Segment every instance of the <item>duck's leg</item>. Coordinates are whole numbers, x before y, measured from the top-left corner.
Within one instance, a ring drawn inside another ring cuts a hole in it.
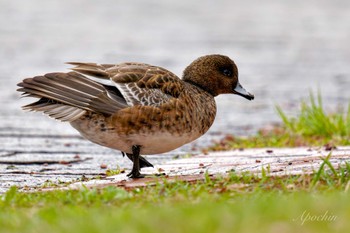
[[[133,155],[132,153],[133,166],[132,170],[127,176],[131,178],[142,178],[145,176],[140,173],[140,145],[133,145],[132,148]]]

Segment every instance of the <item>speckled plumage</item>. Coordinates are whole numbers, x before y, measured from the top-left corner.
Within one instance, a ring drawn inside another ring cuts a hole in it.
[[[125,63],[114,65],[101,65],[93,63],[68,63],[75,66],[70,73],[51,73],[23,80],[18,86],[23,95],[40,98],[37,102],[24,106],[25,110],[41,111],[56,119],[67,121],[87,139],[98,144],[125,152],[134,163],[138,153],[145,154],[155,154],[167,152],[192,141],[204,134],[210,127],[215,119],[216,111],[215,96],[227,93],[238,94],[252,100],[254,96],[244,90],[239,83],[237,67],[232,60],[225,56],[219,55],[207,55],[192,62],[185,70],[182,79],[163,68],[141,63]],[[139,169],[138,163],[134,169],[132,176],[136,177],[140,174],[134,170]],[[95,77],[95,79],[88,78],[84,75]],[[108,85],[104,84],[107,80]]]

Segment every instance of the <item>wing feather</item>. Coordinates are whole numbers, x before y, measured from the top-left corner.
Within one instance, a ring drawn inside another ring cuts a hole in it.
[[[174,74],[162,68],[143,64],[143,66],[134,64],[129,66],[128,65],[122,66],[117,71],[115,75],[111,79],[115,86],[119,89],[129,105],[161,106],[163,104],[170,101],[171,99],[178,98],[183,87],[182,81]]]
[[[49,116],[58,120],[65,121],[73,121],[84,115],[87,111],[83,109],[72,106],[67,105],[60,103],[44,98],[43,98],[38,101],[34,103],[27,105],[23,107],[24,110],[37,111],[43,112],[45,114],[49,115]]]
[[[33,78],[24,79],[21,83],[17,84],[20,88],[17,90],[24,93],[21,95],[39,98],[41,99],[37,102],[26,106],[23,108],[30,109],[35,107],[37,108],[31,110],[48,111],[48,114],[59,117],[57,111],[63,111],[62,106],[56,104],[63,104],[74,108],[65,108],[65,110],[75,114],[69,115],[67,111],[62,117],[71,119],[83,112],[84,111],[77,111],[75,108],[110,115],[128,106],[125,100],[116,88],[107,87],[82,75],[75,72],[71,72],[67,73],[49,73],[42,76],[37,76]],[[50,103],[59,109],[55,110],[51,109],[54,106],[48,107]]]

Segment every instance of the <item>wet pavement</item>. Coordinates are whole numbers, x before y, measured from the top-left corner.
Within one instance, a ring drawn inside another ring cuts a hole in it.
[[[224,95],[217,98],[218,114],[215,123],[207,135],[191,144],[164,155],[149,156],[149,160],[156,164],[161,164],[177,156],[195,152],[215,139],[229,133],[241,135],[253,134],[260,127],[280,121],[273,107],[278,104],[290,114],[296,114],[301,99],[307,99],[310,90],[321,90],[325,107],[329,111],[335,111],[339,106],[346,107],[350,99],[350,13],[350,2],[346,0],[277,1],[269,0],[263,2],[250,0],[188,1],[140,1],[123,1],[107,0],[102,2],[83,0],[62,1],[58,0],[49,1],[41,0],[24,1],[18,0],[0,0],[0,193],[12,185],[33,186],[42,184],[48,179],[54,182],[76,179],[83,175],[92,176],[105,173],[101,165],[106,164],[108,168],[125,167],[130,168],[131,163],[117,152],[95,145],[84,140],[68,125],[38,114],[24,112],[19,108],[29,100],[19,98],[19,94],[15,91],[17,83],[23,78],[54,71],[65,71],[69,67],[63,62],[80,61],[106,63],[116,63],[128,61],[138,61],[165,67],[179,75],[192,60],[205,54],[220,53],[228,55],[235,60],[239,68],[241,83],[257,97],[251,102],[237,96]]]
[[[221,152],[214,152],[198,155],[188,158],[179,159],[168,161],[161,165],[151,168],[142,169],[146,177],[142,179],[130,179],[123,173],[113,176],[105,177],[98,179],[94,179],[87,181],[80,181],[69,184],[65,184],[54,188],[69,189],[74,189],[86,187],[91,188],[99,188],[109,186],[113,186],[122,187],[127,189],[152,185],[154,185],[165,179],[169,182],[180,180],[191,182],[196,182],[205,179],[205,176],[214,177],[221,177],[233,174],[240,175],[246,172],[261,177],[263,174],[269,176],[284,176],[310,174],[317,172],[321,169],[330,170],[329,165],[324,163],[325,159],[335,169],[345,168],[350,160],[350,146],[331,149],[327,148],[267,148],[240,150],[236,150]],[[52,190],[53,187],[48,187],[39,190]]]

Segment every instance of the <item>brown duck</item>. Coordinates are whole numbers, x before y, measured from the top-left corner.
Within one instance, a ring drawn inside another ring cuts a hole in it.
[[[133,163],[133,167],[128,176],[134,178],[144,177],[140,172],[140,168],[154,166],[139,154],[155,154],[167,152],[177,148],[196,139],[205,133],[213,123],[216,113],[216,106],[214,97],[220,94],[236,94],[251,100],[255,98],[239,84],[237,66],[229,57],[221,55],[208,55],[199,58],[191,63],[185,70],[181,79],[171,72],[163,68],[141,63],[125,63],[113,65],[109,64],[81,63],[76,62],[68,63],[75,66],[72,72],[64,73],[52,73],[25,79],[18,84],[21,95],[39,98],[39,100],[23,107],[24,110],[40,111],[58,120],[67,121],[87,139],[97,144],[122,151]]]

